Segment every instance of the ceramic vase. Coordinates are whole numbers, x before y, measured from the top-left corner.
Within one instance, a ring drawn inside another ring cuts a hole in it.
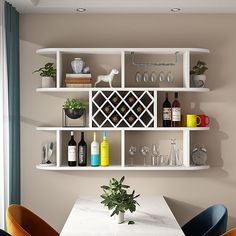
[[[83,60],[81,59],[83,58],[76,58],[71,62],[71,66],[72,68],[74,73],[79,74],[81,73],[85,64]]]
[[[205,84],[206,79],[206,75],[204,74],[200,75],[193,75],[192,80],[193,78],[194,85],[199,88],[203,88]]]
[[[116,216],[116,220],[118,224],[120,224],[124,222],[124,213],[123,212],[119,212],[119,214],[118,215],[114,215]]]

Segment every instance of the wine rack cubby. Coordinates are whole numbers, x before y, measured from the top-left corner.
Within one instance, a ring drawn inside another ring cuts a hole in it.
[[[112,90],[110,91],[94,91],[92,97],[92,126],[101,128],[102,127],[154,127],[154,91],[132,91]]]

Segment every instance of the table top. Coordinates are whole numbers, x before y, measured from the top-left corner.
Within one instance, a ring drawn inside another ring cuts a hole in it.
[[[87,197],[81,197],[76,201],[66,222],[61,232],[60,236],[76,236],[80,235],[87,236],[152,236],[185,236],[166,202],[163,196],[140,196],[137,200],[140,205],[134,213],[126,212],[125,215],[125,222],[119,225],[110,215],[109,211],[100,202],[103,200],[99,197],[85,196]],[[135,221],[134,225],[128,225],[129,220]]]

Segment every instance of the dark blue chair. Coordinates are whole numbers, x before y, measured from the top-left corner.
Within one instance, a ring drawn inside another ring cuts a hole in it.
[[[183,226],[182,229],[185,235],[188,236],[219,236],[226,232],[227,223],[228,215],[227,210],[224,206],[220,204],[216,204],[206,209],[192,219]]]
[[[0,236],[11,236],[11,235],[0,229]]]

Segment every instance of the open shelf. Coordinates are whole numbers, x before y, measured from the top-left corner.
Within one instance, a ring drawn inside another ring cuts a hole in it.
[[[152,128],[154,127],[148,128],[116,128],[108,127],[110,128],[102,127],[104,128],[88,127],[53,127],[39,126],[41,127],[37,127],[36,130],[41,131],[96,131],[100,130],[109,131],[115,131],[113,130],[119,131],[123,130],[132,131],[206,131],[210,129],[210,127],[195,127],[191,128],[185,127],[162,127]]]
[[[153,171],[167,171],[165,170],[172,171],[180,171],[186,170],[184,171],[200,170],[204,170],[209,169],[209,165],[199,166],[191,166],[187,167],[183,166],[177,166],[173,167],[169,166],[127,166],[124,167],[120,166],[114,166],[100,167],[102,166],[94,167],[88,166],[82,167],[78,166],[72,167],[66,166],[56,167],[58,166],[45,167],[38,165],[37,164],[36,168],[42,170],[47,170],[66,171],[102,171],[100,170],[107,171],[138,171],[136,170],[148,171],[152,170]]]

